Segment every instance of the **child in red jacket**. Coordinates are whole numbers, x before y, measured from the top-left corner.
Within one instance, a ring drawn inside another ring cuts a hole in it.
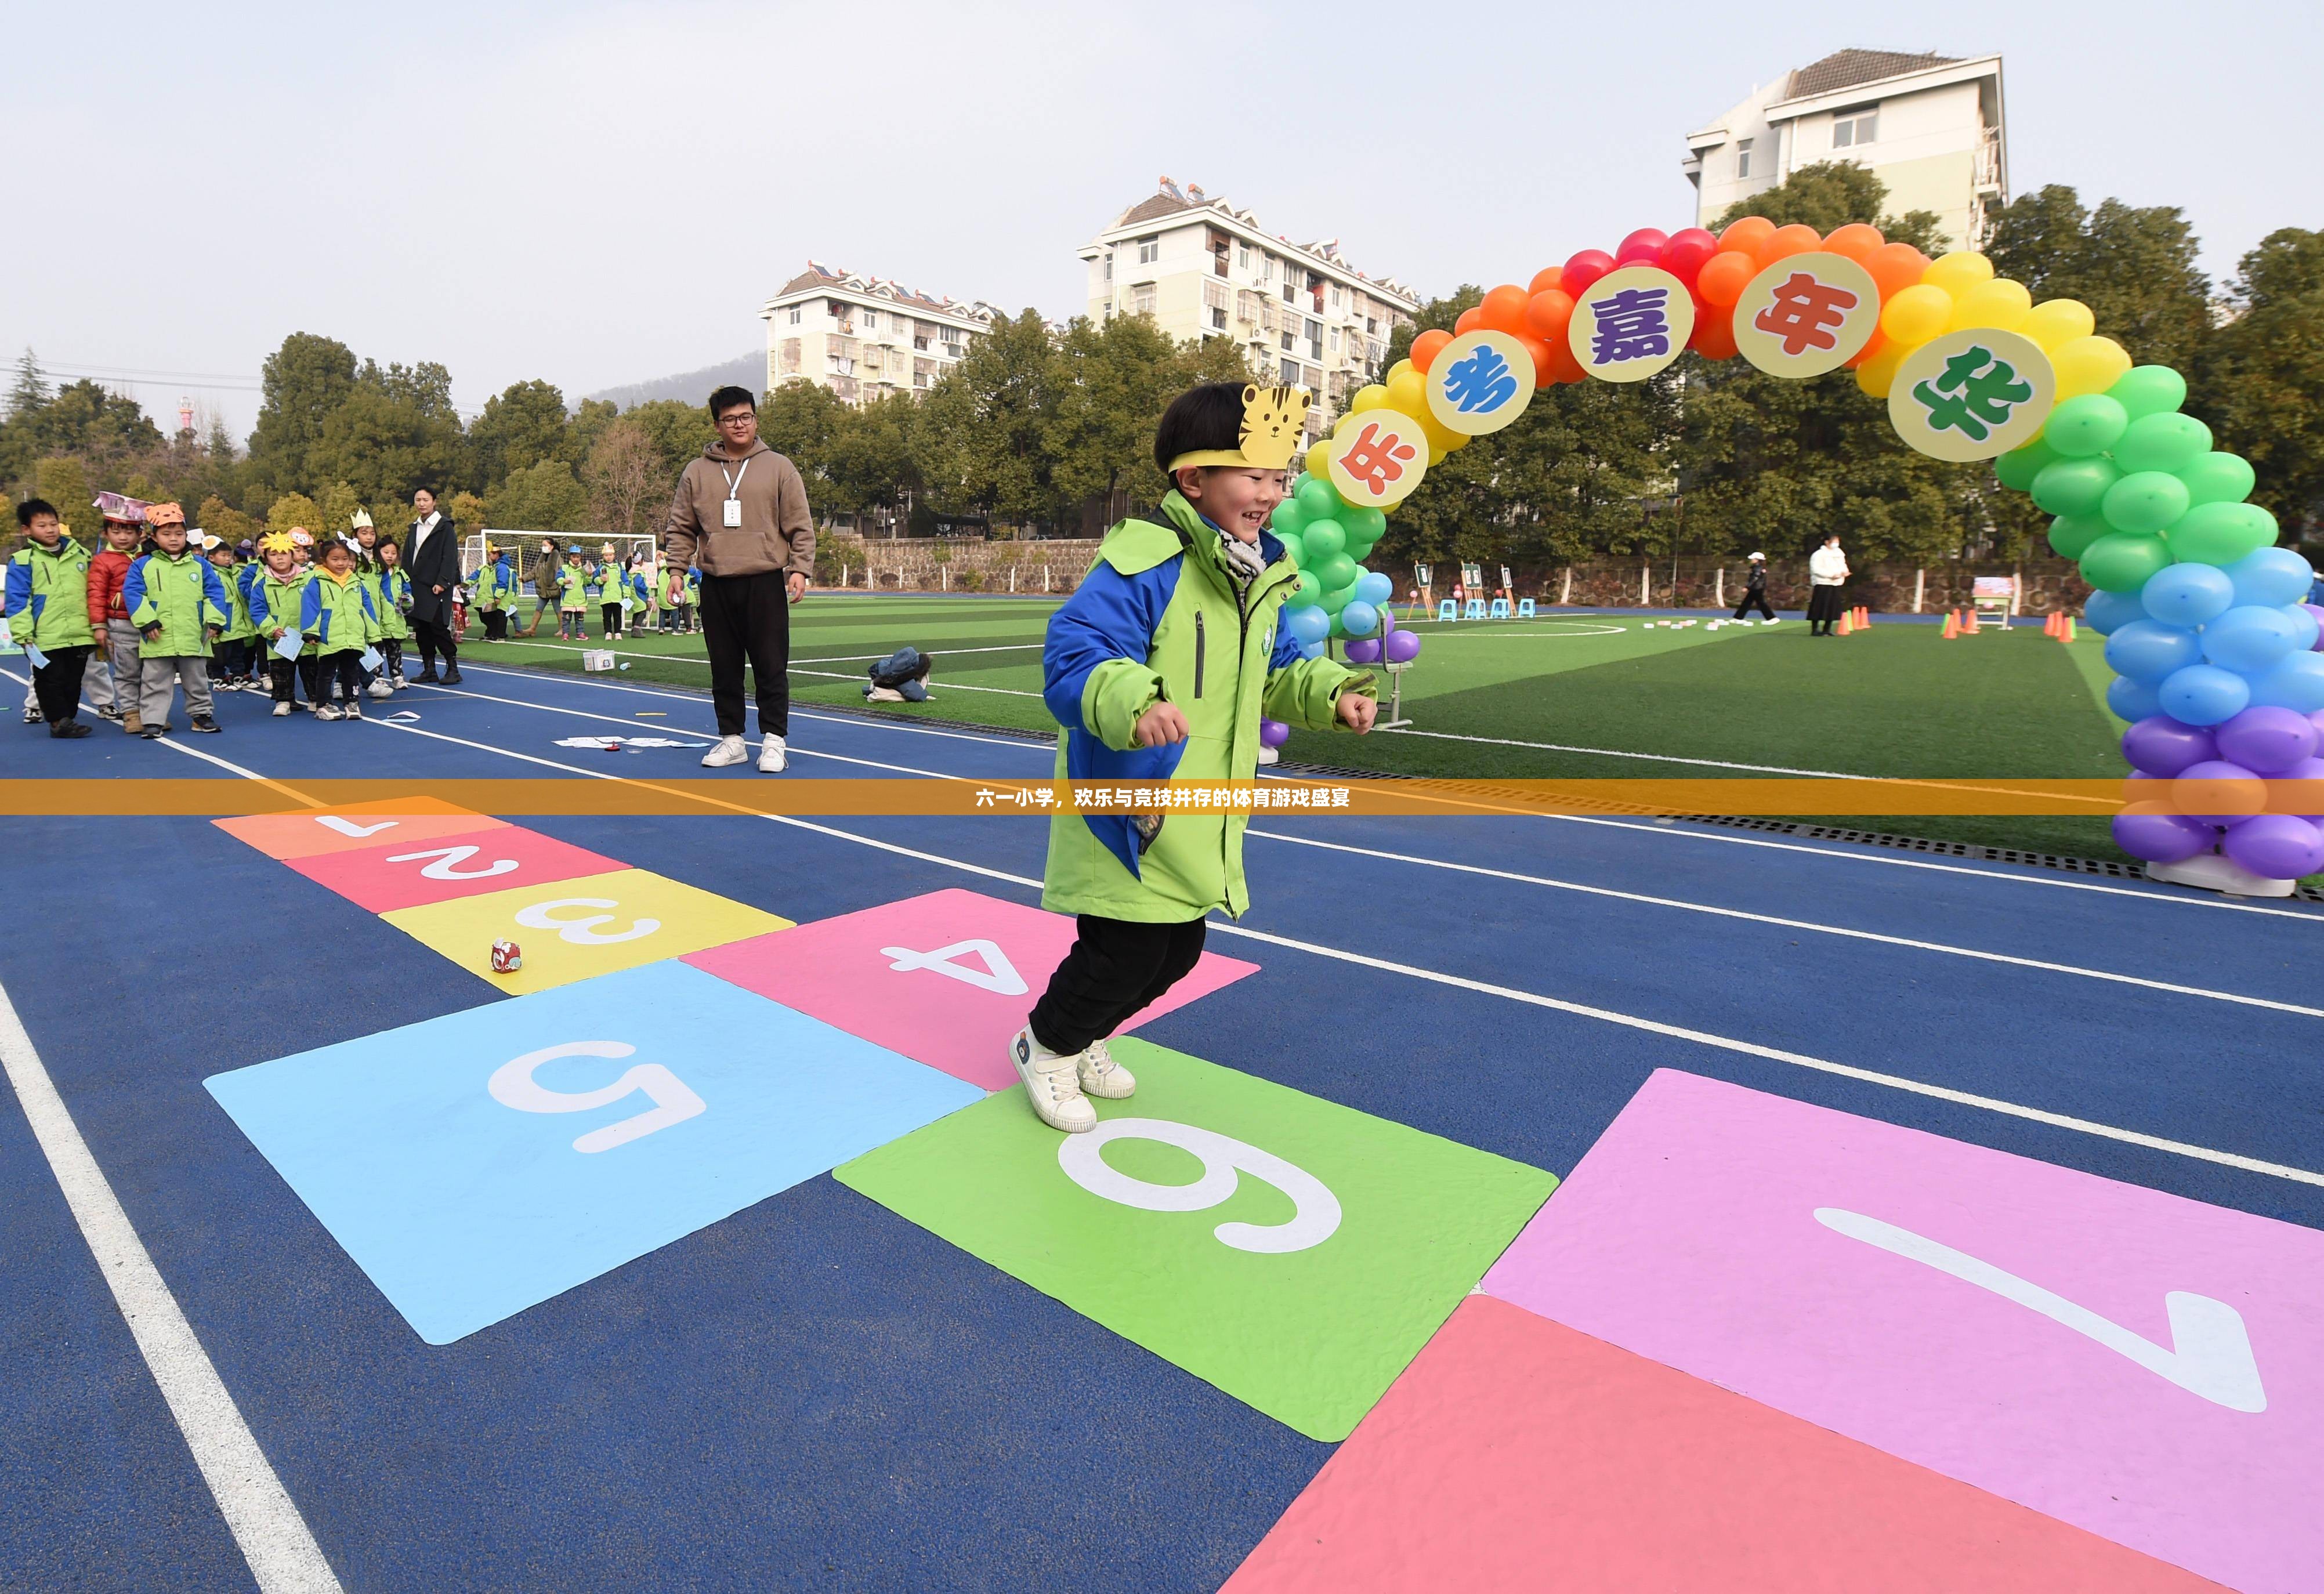
[[[100,659],[109,660],[109,689],[94,689],[100,717],[121,723],[131,735],[143,730],[138,706],[141,668],[138,629],[131,624],[120,596],[131,565],[139,553],[144,530],[141,521],[117,518],[109,511],[102,522],[106,547],[91,561],[88,588],[88,614],[97,642],[89,668],[92,689]]]

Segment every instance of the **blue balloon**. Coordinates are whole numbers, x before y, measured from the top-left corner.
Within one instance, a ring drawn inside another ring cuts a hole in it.
[[[2220,724],[2242,711],[2252,700],[2252,688],[2243,676],[2211,664],[2196,664],[2179,670],[2164,680],[2155,693],[2163,712],[2188,725]]]
[[[1322,658],[1325,652],[1324,643],[1320,640],[1302,643],[1299,648],[1300,657],[1309,659]]]
[[[2269,547],[2258,549],[2224,568],[2233,585],[2236,604],[2273,607],[2304,599],[2315,576],[2303,558],[2290,548]]]
[[[1350,600],[1342,608],[1340,618],[1346,634],[1356,637],[1368,636],[1377,629],[1379,622],[1378,612],[1374,604],[1359,598]]]
[[[2281,611],[2292,620],[2295,628],[2294,651],[2313,650],[2317,646],[2319,635],[2319,623],[2316,613],[2304,604],[2292,604],[2283,606]]]
[[[1285,610],[1283,624],[1301,644],[1310,645],[1322,643],[1330,632],[1330,616],[1319,606],[1312,604]]]
[[[1394,594],[1394,581],[1383,573],[1367,571],[1357,582],[1356,596],[1360,600],[1377,606],[1390,600]]]
[[[2102,635],[2109,635],[2124,624],[2147,617],[2138,594],[2099,590],[2093,592],[2086,602],[2084,619],[2090,628]]]
[[[2119,675],[2155,685],[2176,671],[2202,661],[2204,655],[2203,640],[2195,631],[2150,619],[2134,621],[2113,631],[2105,647],[2106,662]]]
[[[2148,580],[2139,594],[2139,601],[2148,615],[2174,626],[2191,627],[2206,623],[2238,602],[2231,578],[2217,567],[2197,563],[2179,563],[2165,567]]]
[[[2286,657],[2251,681],[2250,700],[2256,705],[2282,707],[2310,715],[2324,710],[2324,653],[2302,652]]]
[[[2232,608],[2204,627],[2201,635],[2202,653],[2210,663],[2247,675],[2263,672],[2293,652],[2300,630],[2281,607],[2242,605]]]
[[[2106,697],[2108,709],[2119,718],[2135,724],[2163,713],[2155,686],[2125,677],[2118,677],[2107,685]]]

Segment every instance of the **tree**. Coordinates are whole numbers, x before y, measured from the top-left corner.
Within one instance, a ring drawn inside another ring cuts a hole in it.
[[[831,509],[860,516],[873,511],[895,511],[904,504],[907,494],[918,488],[919,479],[908,437],[918,403],[910,394],[899,392],[875,399],[857,409],[843,410],[825,448],[823,477]]]
[[[2051,185],[2015,199],[1997,212],[1985,252],[1999,275],[2024,283],[2037,301],[2056,298],[2077,299],[2093,310],[2098,332],[2119,342],[2136,363],[2167,364],[2186,371],[2209,331],[2210,283],[2196,265],[2198,244],[2181,210],[2168,207],[2135,207],[2111,198],[2087,212],[2071,186]]]
[[[2188,408],[2213,425],[2218,447],[2241,454],[2252,463],[2259,479],[2252,498],[2276,515],[2289,541],[2324,526],[2324,232],[2286,227],[2271,234],[2243,257],[2227,294],[2230,320],[2213,334],[2193,373],[2195,391]]]
[[[441,494],[469,476],[465,441],[451,398],[449,372],[439,364],[425,362],[411,367],[365,361],[344,401],[327,419],[308,456],[310,475],[300,484],[309,491],[333,481],[348,482],[361,502],[378,507],[405,502],[422,486]]]
[[[1012,318],[1002,315],[932,387],[918,418],[915,451],[933,500],[941,507],[973,510],[1017,522],[1053,521],[1063,507],[1053,477],[1047,435],[1049,418],[1055,413],[1059,369],[1056,349],[1038,312],[1029,308]]]
[[[677,479],[689,462],[701,456],[705,447],[714,440],[716,433],[703,406],[675,400],[657,400],[641,404],[625,412],[623,419],[640,427],[653,443],[667,492],[674,492]],[[769,407],[762,402],[761,410],[762,428]]]
[[[827,448],[847,413],[846,402],[820,384],[799,377],[787,381],[766,393],[759,406],[759,431],[770,447],[789,458],[806,481],[813,504],[826,484],[825,468]]]
[[[464,531],[484,530],[487,525],[486,507],[484,500],[476,494],[464,490],[455,493],[441,504],[445,516]]]
[[[292,493],[280,495],[273,500],[269,508],[265,522],[268,532],[288,532],[295,529],[304,529],[319,540],[325,536],[336,534],[327,532],[322,511],[315,501],[301,493]]]
[[[321,494],[318,502],[319,525],[311,525],[310,530],[334,538],[353,533],[355,512],[368,507],[355,488],[343,480],[333,484]],[[392,529],[393,518],[392,511],[384,514],[374,514],[374,523],[383,519]]]
[[[1054,411],[1047,428],[1053,487],[1065,503],[1128,487],[1134,501],[1148,506],[1158,502],[1167,485],[1152,459],[1153,432],[1165,408],[1179,392],[1205,381],[1251,379],[1240,350],[1222,337],[1183,345],[1157,329],[1148,318],[1115,317],[1102,323],[1080,317],[1070,323],[1057,346]]]
[[[51,389],[32,349],[28,346],[17,361],[15,378],[12,385],[8,400],[8,415],[12,418],[46,405],[51,398]]]
[[[486,496],[486,520],[495,528],[571,533],[586,529],[591,510],[587,492],[563,460],[551,457],[509,474],[499,489]]]
[[[598,531],[625,535],[651,535],[670,493],[653,440],[643,427],[623,418],[605,428],[584,463],[582,477],[589,494],[589,524]]]
[[[484,488],[488,495],[512,474],[547,459],[574,460],[567,434],[568,419],[562,392],[552,383],[536,379],[514,383],[489,400],[467,431]]]
[[[14,481],[30,474],[38,459],[68,455],[79,457],[99,479],[112,478],[165,448],[165,439],[136,401],[85,379],[59,389],[45,403],[14,411],[0,428],[0,477]]]
[[[221,498],[212,495],[201,500],[196,521],[203,530],[234,547],[244,539],[254,539],[260,529],[257,522],[249,515],[233,507]]]
[[[79,522],[88,542],[97,543],[100,522],[93,510],[95,494],[81,460],[69,456],[53,456],[39,460],[34,474],[37,493],[59,509],[61,521],[69,526]]]
[[[353,351],[335,339],[301,332],[290,335],[263,364],[262,378],[263,401],[250,443],[250,464],[255,480],[281,492],[309,484],[313,481],[309,455],[321,439],[327,420],[345,403],[355,386],[356,361]]]

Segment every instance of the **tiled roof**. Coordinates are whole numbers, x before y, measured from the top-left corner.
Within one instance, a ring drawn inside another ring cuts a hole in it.
[[[1155,219],[1185,210],[1207,207],[1170,195],[1158,192],[1125,211],[1115,223],[1116,226],[1127,226]]]
[[[931,296],[883,279],[862,276],[840,268],[831,268],[810,260],[806,270],[784,284],[775,296],[778,299],[802,291],[840,287],[901,306],[975,320],[990,320],[995,312],[982,302],[964,303]]]
[[[1252,212],[1235,208],[1223,198],[1185,198],[1166,189],[1120,213],[1105,229],[1107,233],[1186,212],[1216,212],[1281,244],[1287,251],[1326,262],[1357,281],[1377,288],[1381,291],[1417,301],[1419,295],[1395,278],[1372,278],[1341,257],[1337,238],[1298,244],[1279,234],[1269,235]]]
[[[1782,98],[1787,100],[1820,96],[1946,65],[1959,60],[1932,53],[1913,53],[1849,49],[1840,51],[1791,73]]]

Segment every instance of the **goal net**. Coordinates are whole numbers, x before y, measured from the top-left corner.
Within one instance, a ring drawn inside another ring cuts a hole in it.
[[[561,533],[530,530],[489,528],[468,536],[462,545],[462,570],[472,578],[484,565],[486,547],[510,560],[519,578],[521,591],[536,591],[535,582],[551,573],[569,548],[578,544],[585,561],[606,563],[605,548],[612,548],[611,562],[618,567],[637,555],[652,556],[656,539],[651,536]]]

